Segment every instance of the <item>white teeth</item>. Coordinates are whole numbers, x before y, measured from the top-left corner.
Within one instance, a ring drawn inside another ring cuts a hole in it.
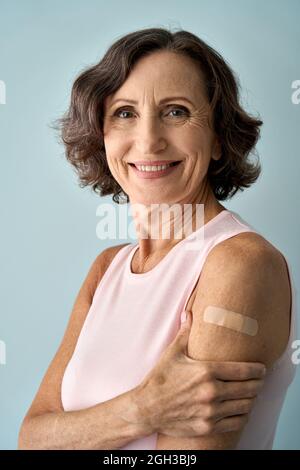
[[[167,168],[172,165],[169,164],[167,165],[157,165],[153,166],[137,165],[135,166],[137,167],[139,171],[158,171],[167,169]]]

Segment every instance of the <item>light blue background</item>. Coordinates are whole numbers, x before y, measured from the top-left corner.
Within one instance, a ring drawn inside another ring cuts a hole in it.
[[[300,78],[300,27],[300,0],[235,0],[139,1],[53,0],[49,1],[19,0],[0,0],[0,79],[6,83],[7,91],[6,105],[0,105],[1,203],[1,298],[0,339],[6,342],[7,365],[0,365],[0,449],[16,449],[19,427],[63,335],[75,297],[92,261],[107,246],[120,243],[119,240],[101,240],[96,237],[95,228],[98,220],[95,212],[101,200],[88,188],[80,189],[75,174],[64,158],[63,151],[49,125],[67,108],[72,82],[82,68],[98,61],[112,42],[123,34],[147,27],[178,27],[195,33],[219,51],[240,77],[244,105],[250,112],[259,113],[264,123],[261,140],[258,145],[263,171],[258,183],[223,204],[237,212],[285,254],[291,265],[297,290],[300,284],[300,266],[299,179],[300,167],[299,144],[300,106],[291,102],[291,83]],[[280,419],[274,449],[300,449],[299,365],[297,376],[290,389]],[[112,202],[108,196],[101,201]]]

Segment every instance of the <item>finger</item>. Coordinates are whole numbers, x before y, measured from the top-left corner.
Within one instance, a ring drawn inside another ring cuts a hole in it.
[[[231,400],[227,400],[216,404],[214,408],[212,419],[218,421],[221,419],[232,416],[248,414],[251,410],[254,404],[255,398],[246,398],[248,399]]]
[[[264,381],[260,379],[252,380],[237,382],[219,382],[218,386],[219,390],[218,395],[218,401],[231,400],[250,398],[256,397],[263,385]]]
[[[185,328],[187,327],[191,327],[192,321],[192,312],[187,310],[184,310],[181,314],[181,327]]]
[[[218,433],[234,431],[238,431],[242,429],[245,425],[249,418],[249,414],[244,414],[246,415],[240,415],[232,417],[225,418],[220,420],[216,422],[214,428],[213,433]]]
[[[182,350],[186,351],[186,350],[188,343],[191,328],[192,322],[192,315],[190,311],[186,311],[186,321],[182,322],[177,334],[173,342],[175,343],[176,347],[177,347]]]
[[[254,379],[263,377],[265,375],[264,372],[265,367],[263,363],[239,362],[212,362],[206,364],[211,367],[211,371],[215,378],[223,380],[237,380],[235,381]]]

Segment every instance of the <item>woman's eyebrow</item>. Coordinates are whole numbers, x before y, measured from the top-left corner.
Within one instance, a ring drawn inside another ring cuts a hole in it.
[[[173,96],[171,97],[167,97],[161,100],[160,101],[158,104],[163,104],[166,102],[174,100],[181,100],[189,102],[192,105],[194,105],[192,101],[188,98],[183,96]],[[120,98],[113,101],[110,106],[112,106],[118,102],[121,101],[137,105],[138,103],[137,101],[123,98]]]

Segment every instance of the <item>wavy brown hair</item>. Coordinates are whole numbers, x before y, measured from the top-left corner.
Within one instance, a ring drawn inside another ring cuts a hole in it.
[[[112,194],[115,202],[129,202],[129,198],[111,174],[107,162],[103,137],[103,115],[105,98],[116,91],[124,82],[139,59],[155,51],[162,50],[184,55],[193,59],[204,75],[207,96],[212,110],[213,122],[213,129],[221,145],[221,157],[218,161],[211,159],[207,176],[216,199],[223,200],[231,197],[238,191],[248,187],[257,180],[261,170],[260,161],[252,162],[248,160],[252,152],[257,157],[255,146],[259,138],[262,121],[246,113],[239,103],[239,81],[230,67],[218,52],[195,35],[185,30],[173,32],[163,28],[149,28],[130,33],[116,40],[109,48],[99,63],[82,71],[73,84],[69,108],[62,118],[55,121],[54,128],[59,130],[61,138],[65,146],[67,160],[73,165],[78,175],[81,188],[91,184],[93,190],[101,196]]]

